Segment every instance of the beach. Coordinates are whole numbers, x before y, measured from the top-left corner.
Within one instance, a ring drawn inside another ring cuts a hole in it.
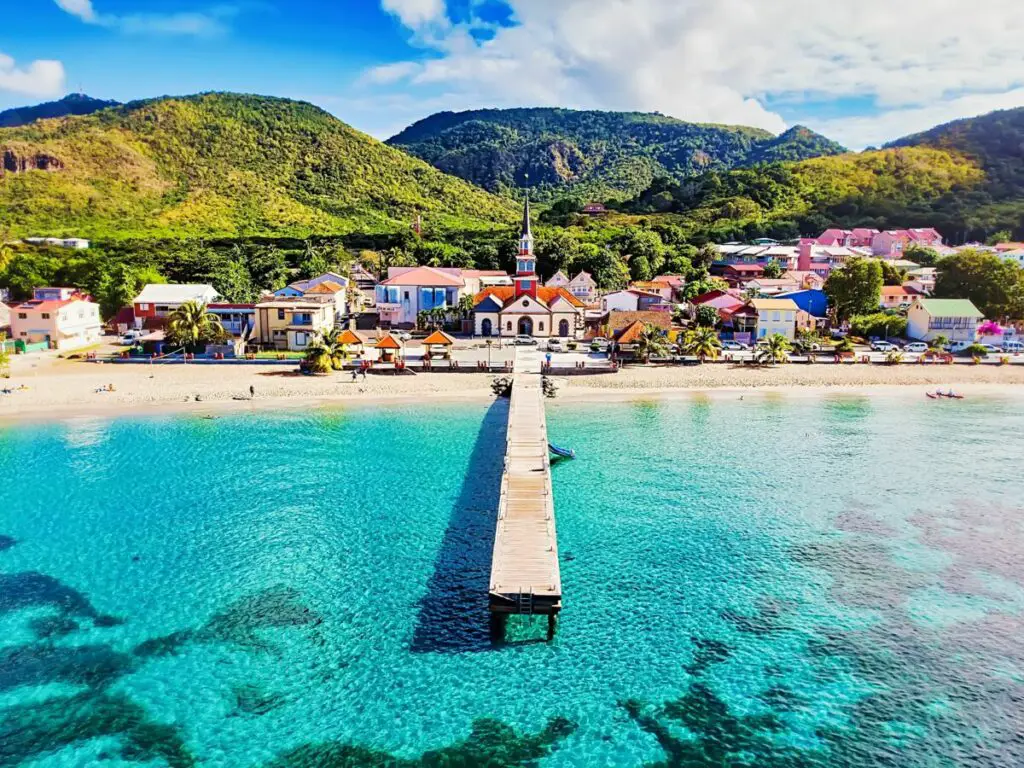
[[[95,363],[44,356],[23,356],[12,359],[10,379],[0,380],[0,388],[14,391],[0,396],[0,421],[32,420],[87,415],[141,414],[174,411],[188,412],[313,407],[335,403],[353,404],[398,401],[485,399],[493,397],[490,386],[495,374],[469,373],[427,373],[401,375],[373,374],[354,380],[349,372],[320,377],[300,375],[292,365],[151,365]],[[951,388],[970,394],[1016,391],[1024,382],[1024,366],[966,365],[880,365],[788,364],[758,369],[721,363],[696,366],[626,367],[616,373],[580,376],[555,376],[561,398],[580,400],[627,399],[633,396],[708,391],[777,392],[808,393],[823,388],[853,391],[916,386]]]

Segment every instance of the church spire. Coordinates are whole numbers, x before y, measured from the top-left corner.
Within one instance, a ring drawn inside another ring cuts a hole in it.
[[[532,238],[530,215],[529,194],[529,190],[527,190],[525,196],[524,209],[521,236],[525,238],[528,237]]]
[[[527,190],[524,203],[523,219],[516,273],[514,278],[516,298],[526,294],[536,298],[538,286],[538,279],[535,273],[536,263],[533,251],[533,239],[530,219],[529,194]]]

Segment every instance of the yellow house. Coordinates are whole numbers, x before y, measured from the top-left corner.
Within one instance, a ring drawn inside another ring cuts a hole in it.
[[[757,313],[758,318],[756,335],[757,339],[762,339],[779,333],[792,341],[795,335],[798,307],[792,299],[752,299],[749,304]]]
[[[279,350],[304,351],[314,336],[335,326],[336,305],[333,296],[313,296],[309,297],[276,297],[256,304],[255,309],[256,320],[253,341],[259,345]]]

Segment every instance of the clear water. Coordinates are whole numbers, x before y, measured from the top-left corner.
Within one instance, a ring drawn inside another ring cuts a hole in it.
[[[1024,763],[1024,401],[833,398],[737,399],[549,405],[551,438],[580,455],[554,469],[565,606],[555,643],[533,642],[542,626],[513,625],[509,643],[495,647],[488,639],[484,598],[503,438],[504,404],[385,408],[354,411],[79,421],[0,429],[0,763],[0,766],[359,766],[363,765],[1014,766]]]

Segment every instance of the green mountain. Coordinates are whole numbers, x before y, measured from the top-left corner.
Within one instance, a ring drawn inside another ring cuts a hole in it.
[[[28,124],[40,119],[54,118],[75,115],[87,115],[109,107],[119,106],[120,102],[95,99],[84,94],[74,93],[59,100],[26,107],[16,108],[0,111],[0,128],[7,127],[16,127]]]
[[[515,206],[355,130],[311,104],[261,96],[215,93],[135,102],[85,116],[48,120],[0,130],[0,223],[14,235],[76,235],[98,239],[140,237],[213,237],[340,235],[355,231],[376,232],[408,231],[413,216],[422,214],[428,230],[481,227],[515,218]]]
[[[958,152],[970,157],[986,172],[987,179],[986,190],[995,201],[1011,197],[1024,197],[1024,108],[991,112],[978,117],[962,119],[935,127],[927,131],[899,139],[887,146],[924,146]]]
[[[437,113],[414,124],[387,141],[450,173],[497,193],[507,193],[529,186],[543,199],[567,193],[598,199],[624,199],[640,193],[658,176],[681,179],[709,170],[722,170],[774,160],[796,160],[844,152],[843,147],[799,125],[779,136],[756,128],[690,123],[658,114],[535,108]]]

